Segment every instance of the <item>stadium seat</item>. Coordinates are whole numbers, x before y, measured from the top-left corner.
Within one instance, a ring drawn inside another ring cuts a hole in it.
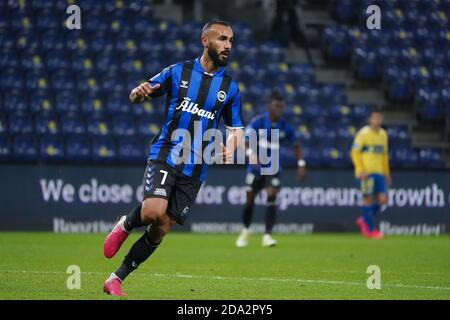
[[[56,95],[56,111],[60,114],[62,115],[70,113],[75,113],[79,112],[79,105],[78,96],[73,93],[74,92],[68,91],[64,91],[59,93]]]
[[[112,131],[114,135],[121,137],[127,137],[134,136],[137,132],[135,124],[133,118],[129,116],[117,115],[119,116],[115,116],[112,120]]]
[[[58,122],[56,118],[57,117],[44,116],[40,115],[39,117],[38,115],[35,122],[36,132],[39,135],[59,135],[60,131]]]
[[[6,162],[11,160],[11,149],[9,140],[7,135],[1,133],[1,130],[0,133],[0,162]],[[1,128],[1,123],[0,126]]]
[[[73,135],[66,138],[65,147],[65,152],[67,160],[71,162],[82,163],[88,162],[92,160],[90,141],[88,137],[81,135]]]
[[[125,163],[130,163],[134,164],[141,163],[145,163],[144,146],[143,142],[139,139],[127,138],[122,138],[118,140],[118,158],[120,162]]]
[[[26,113],[28,109],[28,103],[26,95],[23,94],[19,91],[9,91],[9,93],[5,95],[4,99],[4,103],[3,110],[6,114],[11,113],[20,113],[18,112]]]
[[[15,160],[22,162],[29,162],[36,161],[38,157],[38,151],[37,147],[36,140],[32,135],[18,135],[14,137],[13,146],[13,155]]]
[[[65,153],[63,140],[61,137],[53,136],[45,136],[41,138],[40,145],[40,160],[47,162],[62,162],[65,158]]]
[[[117,152],[115,142],[111,138],[101,137],[97,137],[92,140],[92,158],[94,162],[101,163],[114,163],[117,159]]]
[[[9,120],[9,130],[10,134],[14,135],[23,134],[30,134],[34,133],[34,125],[31,117],[26,115],[22,113],[18,113],[10,115]]]
[[[408,168],[414,168],[418,167],[419,163],[419,158],[417,153],[414,149],[408,148],[399,148],[394,151],[394,156],[395,162],[398,166]]]
[[[159,131],[160,129],[160,125],[159,123],[155,123],[151,118],[141,118],[139,119],[138,128],[138,132],[140,136],[145,137],[152,137],[156,135]]]
[[[419,149],[419,162],[422,167],[435,168],[443,168],[445,167],[445,163],[442,159],[441,153],[439,150],[430,148]]]
[[[61,122],[61,130],[64,135],[67,135],[72,137],[78,135],[83,135],[86,133],[86,129],[85,124],[83,120],[80,116],[76,115],[67,115],[62,117]]]
[[[106,118],[93,116],[95,117],[93,117],[88,119],[87,122],[87,132],[92,136],[108,136],[111,132],[109,121]]]

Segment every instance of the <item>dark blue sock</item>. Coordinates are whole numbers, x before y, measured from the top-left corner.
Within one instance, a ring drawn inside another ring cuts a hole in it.
[[[374,203],[373,205],[372,203],[372,210],[373,216],[375,216],[381,211],[381,207],[378,203]]]
[[[129,232],[133,230],[135,228],[141,227],[145,225],[142,221],[141,218],[141,213],[142,205],[140,205],[133,208],[133,209],[127,216],[125,220],[124,225],[125,230]]]
[[[369,231],[373,231],[374,227],[374,221],[373,217],[372,206],[363,205],[362,208],[364,221],[366,222]]]

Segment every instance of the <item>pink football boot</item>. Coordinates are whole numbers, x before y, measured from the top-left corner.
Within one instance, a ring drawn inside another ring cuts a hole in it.
[[[103,287],[103,291],[107,294],[109,295],[122,297],[124,296],[128,296],[122,290],[121,285],[121,281],[119,278],[115,277],[116,278],[106,280]]]
[[[106,258],[110,258],[114,257],[119,250],[124,241],[125,241],[130,234],[123,229],[123,224],[125,220],[126,216],[122,216],[111,232],[107,236],[104,241],[104,255]]]
[[[362,235],[365,237],[370,237],[370,232],[368,231],[368,227],[366,223],[363,218],[364,217],[359,217],[356,221],[356,223],[359,227]]]

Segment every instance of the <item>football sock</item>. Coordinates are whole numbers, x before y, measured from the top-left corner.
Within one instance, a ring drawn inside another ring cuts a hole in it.
[[[376,216],[381,210],[381,206],[377,203],[373,203],[372,206],[372,210],[373,216]]]
[[[364,221],[365,221],[368,227],[368,231],[370,232],[373,231],[374,227],[374,221],[373,217],[372,206],[363,205],[362,208]]]
[[[248,205],[246,204],[243,211],[243,221],[245,228],[249,229],[252,220],[253,212],[253,205]]]
[[[266,208],[266,212],[265,223],[266,221],[265,228],[265,233],[267,234],[271,234],[273,228],[275,223],[276,217],[276,196],[271,196],[267,198]]]
[[[149,238],[149,230],[147,229],[146,231],[133,245],[120,266],[114,273],[119,279],[123,281],[130,273],[137,269],[140,264],[149,258],[152,254],[158,247],[160,243],[152,243]]]
[[[144,225],[141,219],[141,213],[142,205],[140,205],[136,207],[126,216],[126,218],[124,222],[124,227],[127,232],[129,232],[136,228],[144,226]]]

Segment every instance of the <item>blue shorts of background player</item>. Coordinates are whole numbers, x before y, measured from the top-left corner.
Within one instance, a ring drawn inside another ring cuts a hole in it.
[[[385,176],[381,174],[370,174],[366,180],[357,179],[363,196],[372,196],[381,193],[386,193],[387,191],[386,185]]]

